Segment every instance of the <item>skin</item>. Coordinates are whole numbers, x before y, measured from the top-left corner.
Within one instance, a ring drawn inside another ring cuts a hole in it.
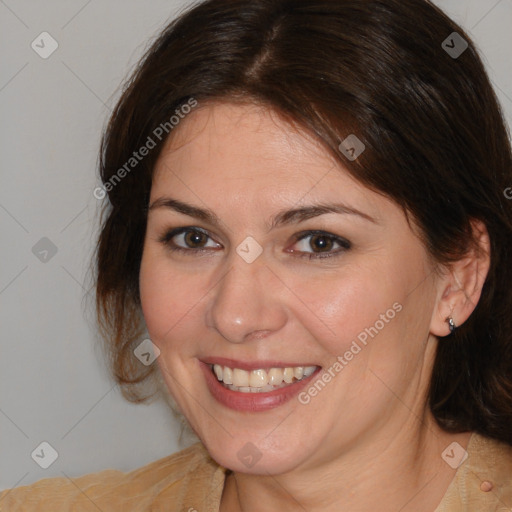
[[[452,315],[458,326],[465,321],[477,303],[488,266],[488,254],[478,257],[472,253],[449,270],[437,270],[399,205],[356,182],[313,137],[288,124],[274,112],[255,105],[216,102],[199,106],[180,123],[157,161],[149,205],[166,196],[214,212],[220,222],[215,225],[165,207],[150,207],[140,274],[141,302],[150,337],[161,351],[157,362],[173,399],[215,460],[233,471],[225,480],[221,511],[253,510],[364,511],[372,510],[433,511],[442,498],[455,472],[440,456],[453,440],[466,448],[470,433],[451,435],[438,428],[425,402],[438,338],[449,333],[446,317]],[[221,405],[211,396],[197,361],[210,355],[241,360],[268,359],[331,367],[362,331],[374,324],[397,302],[402,308],[306,406],[295,399],[266,412],[238,412]],[[355,214],[330,213],[269,229],[270,219],[279,212],[312,204],[341,202],[373,218],[374,222]],[[186,251],[172,251],[161,239],[171,228],[193,226],[208,232],[196,245],[202,252],[190,248],[182,234],[171,239]],[[327,246],[332,256],[326,258],[312,236],[297,242],[297,235],[308,230],[318,230],[350,240],[351,247],[342,251],[337,243]],[[237,254],[236,247],[250,235],[264,250],[250,265]],[[248,441],[255,445],[263,457],[250,469],[236,455]],[[481,247],[489,248],[485,228],[481,228]]]

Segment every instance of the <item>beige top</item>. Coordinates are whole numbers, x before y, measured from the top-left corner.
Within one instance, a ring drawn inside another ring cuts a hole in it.
[[[159,512],[218,512],[225,479],[226,470],[213,461],[201,443],[197,443],[188,448],[127,473],[116,470],[106,470],[72,479],[66,477],[48,478],[29,485],[0,492],[0,511],[77,512],[146,511]],[[458,469],[442,501],[434,512],[512,512],[512,447],[473,433],[467,446],[468,458]],[[489,486],[485,482],[492,482],[492,490],[487,490]]]

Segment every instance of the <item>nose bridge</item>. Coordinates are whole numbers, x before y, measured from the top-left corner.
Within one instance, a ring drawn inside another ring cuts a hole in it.
[[[248,263],[236,253],[231,259],[229,269],[214,291],[208,312],[207,324],[215,329],[227,340],[234,343],[240,343],[247,339],[251,334],[276,331],[282,327],[286,321],[286,315],[282,304],[279,299],[279,293],[272,273],[261,257],[255,261]]]

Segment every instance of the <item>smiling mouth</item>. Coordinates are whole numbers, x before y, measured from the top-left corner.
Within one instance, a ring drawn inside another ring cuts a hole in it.
[[[317,370],[318,366],[302,366],[281,368],[275,367],[264,369],[258,369],[250,371],[211,363],[210,367],[218,380],[225,388],[243,393],[258,393],[267,392],[283,388],[308,377]]]

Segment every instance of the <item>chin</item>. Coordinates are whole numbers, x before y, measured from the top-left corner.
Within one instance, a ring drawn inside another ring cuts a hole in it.
[[[267,440],[262,442],[246,440],[248,438],[231,438],[227,435],[224,441],[210,442],[202,440],[211,456],[218,464],[235,472],[258,475],[277,475],[287,473],[303,463],[307,455],[302,447],[305,443],[290,444],[289,440],[282,440],[283,445]]]

